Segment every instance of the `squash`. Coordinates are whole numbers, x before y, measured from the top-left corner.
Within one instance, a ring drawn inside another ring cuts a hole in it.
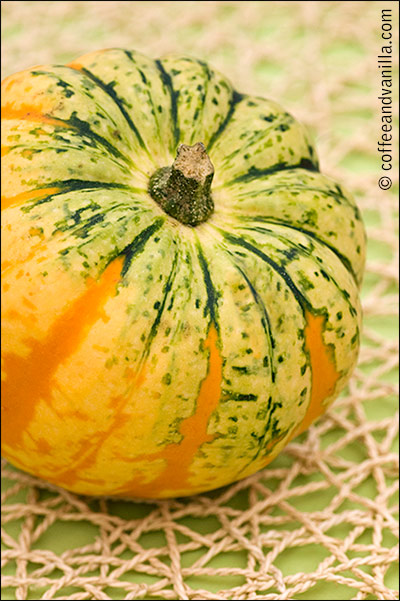
[[[8,77],[2,84],[3,340],[2,448],[4,456],[19,468],[69,490],[84,494],[151,498],[184,496],[220,487],[260,470],[328,408],[347,382],[357,360],[361,321],[359,290],[365,259],[365,234],[360,214],[350,194],[320,172],[315,150],[304,128],[275,102],[236,92],[225,78],[202,61],[183,56],[152,60],[134,51],[110,49],[87,54],[67,66],[39,66]]]

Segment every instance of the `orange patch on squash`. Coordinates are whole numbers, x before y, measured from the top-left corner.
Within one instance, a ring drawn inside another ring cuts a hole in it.
[[[311,393],[311,397],[308,409],[302,421],[296,429],[294,435],[295,436],[304,431],[310,426],[312,422],[322,415],[325,411],[324,401],[333,394],[340,374],[336,369],[332,350],[325,343],[323,339],[323,332],[326,316],[322,315],[315,316],[306,311],[306,326],[305,331],[306,349],[309,354],[312,376]]]
[[[103,48],[105,49],[96,50],[83,55],[82,55],[75,60],[68,63],[65,65],[68,67],[79,70],[83,68],[83,67],[79,62],[79,61],[84,60],[87,64],[89,58],[90,58],[92,62],[94,58],[95,59],[99,57],[99,56],[112,50],[111,48]]]
[[[71,68],[75,70],[81,71],[83,68],[84,67],[80,64],[76,62],[71,62],[66,65],[66,66]]]
[[[29,235],[32,237],[37,236],[41,239],[43,240],[44,238],[44,234],[42,229],[38,227],[31,227],[29,230]]]
[[[165,468],[152,482],[142,483],[136,478],[113,494],[120,496],[127,496],[156,497],[167,491],[174,491],[178,494],[191,486],[189,482],[191,465],[196,454],[204,443],[211,442],[215,436],[207,434],[207,428],[210,417],[219,404],[221,392],[222,370],[222,359],[216,344],[218,339],[218,335],[215,327],[211,326],[204,346],[209,350],[209,364],[208,373],[201,385],[196,404],[196,410],[192,415],[182,421],[179,433],[184,437],[181,442],[171,444],[159,451],[154,453],[137,457],[137,461],[147,460],[152,461],[162,458],[165,462]]]
[[[286,437],[287,433],[286,431],[282,432],[282,433],[268,441],[268,442],[263,449],[262,453],[266,455],[261,463],[257,469],[261,469],[268,465],[276,456],[276,452],[273,454],[273,450],[278,443]]]
[[[12,266],[12,262],[8,260],[4,260],[1,264],[1,270],[2,272],[8,269]]]
[[[40,200],[44,198],[53,194],[59,193],[62,190],[58,187],[48,187],[50,188],[45,188],[30,190],[16,195],[12,197],[1,197],[1,210],[11,207],[22,205],[26,202],[33,200]]]
[[[72,127],[66,121],[48,116],[40,107],[34,107],[36,106],[22,104],[19,108],[15,108],[12,104],[7,104],[1,108],[1,119],[8,120],[22,120],[35,121],[56,126],[57,127]]]
[[[105,269],[98,281],[88,278],[86,291],[58,318],[43,341],[31,340],[26,341],[30,348],[27,358],[8,353],[4,357],[4,371],[6,378],[2,383],[2,441],[7,448],[15,448],[21,443],[22,437],[34,415],[36,404],[41,399],[51,404],[52,396],[52,379],[58,368],[80,345],[92,325],[101,317],[104,304],[108,298],[114,294],[121,274],[123,259],[118,257]]]
[[[40,239],[40,241],[30,247],[28,254],[24,256],[15,258],[11,261],[5,260],[1,265],[1,274],[3,278],[7,275],[14,270],[19,267],[19,270],[15,276],[15,279],[20,279],[25,274],[29,275],[25,270],[25,268],[32,259],[36,259],[36,263],[40,263],[46,260],[48,258],[43,254],[40,257],[39,253],[45,253],[48,249],[47,245],[44,239]],[[23,266],[21,269],[21,265]]]
[[[55,474],[52,479],[47,477],[47,479],[57,484],[67,488],[72,486],[79,478],[83,471],[87,471],[96,463],[99,450],[114,432],[123,427],[132,418],[123,412],[125,406],[129,398],[126,394],[122,394],[115,397],[111,397],[109,401],[109,406],[113,415],[108,427],[97,434],[92,436],[90,446],[85,439],[71,457],[69,467]],[[138,390],[144,381],[146,371],[144,365],[137,372],[127,367],[124,375],[133,390]],[[83,420],[87,419],[87,416],[74,411],[74,417]],[[94,344],[94,349],[104,352],[109,351],[104,347],[100,347]],[[104,482],[94,478],[90,478],[90,482],[98,484]],[[89,478],[85,477],[85,481],[89,481]],[[103,321],[106,316],[102,315]]]

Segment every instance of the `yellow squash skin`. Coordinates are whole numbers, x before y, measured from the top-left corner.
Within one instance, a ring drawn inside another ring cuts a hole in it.
[[[7,78],[2,84],[2,454],[15,466],[69,490],[85,494],[157,498],[189,495],[222,486],[262,469],[297,435],[323,413],[346,384],[357,360],[361,322],[359,291],[365,260],[365,233],[359,213],[351,195],[319,171],[315,152],[303,128],[275,102],[236,93],[226,79],[199,60],[170,56],[156,62],[130,50],[110,49],[83,56],[67,66],[39,66]],[[203,141],[215,170],[212,192],[215,209],[208,220],[192,228],[167,215],[148,193],[149,179],[157,169],[173,164],[179,143],[191,145]]]

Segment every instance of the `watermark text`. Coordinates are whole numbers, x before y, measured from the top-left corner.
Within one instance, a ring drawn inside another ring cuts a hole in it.
[[[381,127],[380,136],[377,144],[377,148],[381,158],[381,168],[384,173],[380,178],[378,183],[381,189],[386,190],[390,188],[392,183],[389,173],[392,168],[392,157],[393,149],[392,144],[393,138],[392,131],[393,127],[392,100],[393,93],[392,88],[393,81],[392,70],[393,37],[392,30],[392,9],[381,9],[381,36],[382,44],[378,58],[378,68],[380,71],[380,79],[381,83],[379,100],[380,102]]]

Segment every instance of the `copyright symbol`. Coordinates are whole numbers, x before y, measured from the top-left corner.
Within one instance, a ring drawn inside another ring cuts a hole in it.
[[[392,182],[390,178],[386,176],[382,176],[379,180],[378,185],[379,183],[379,187],[383,190],[387,190],[391,188]]]

